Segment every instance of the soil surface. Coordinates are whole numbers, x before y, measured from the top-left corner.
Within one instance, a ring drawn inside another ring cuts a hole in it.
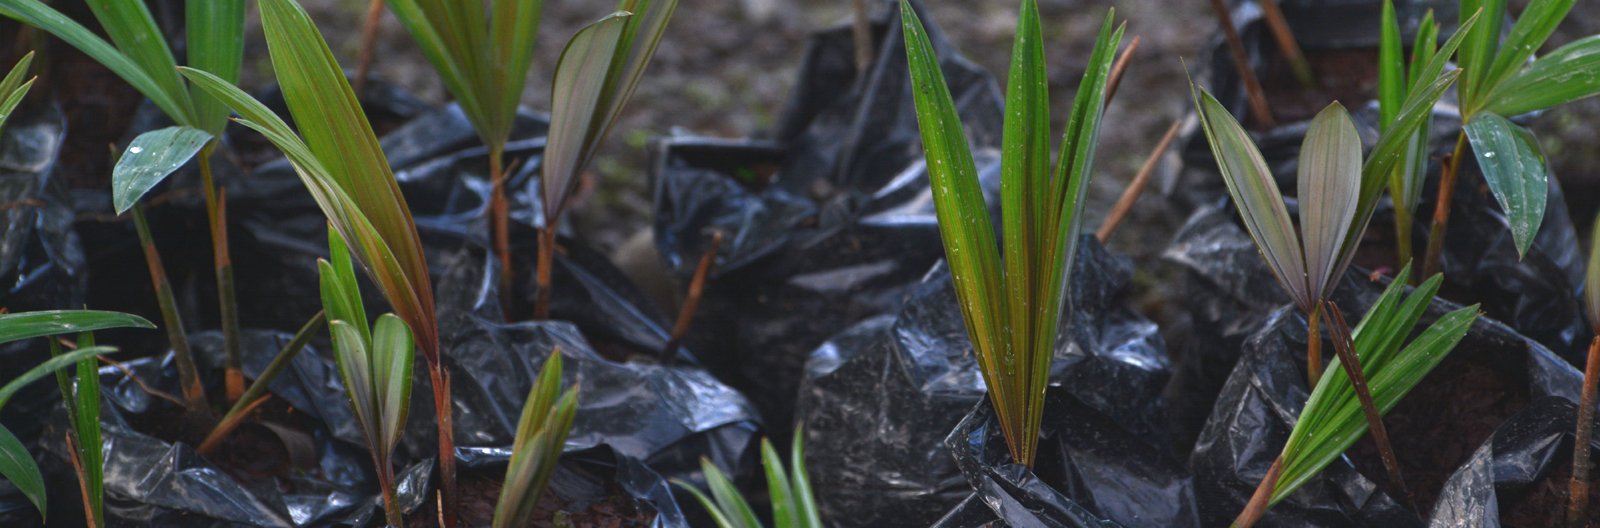
[[[305,435],[303,441],[310,441],[310,419],[280,399],[272,398],[253,411],[249,419],[227,436],[207,460],[241,483],[247,484],[306,473],[315,474],[321,472],[314,459],[315,455],[314,446],[310,452],[311,460],[303,460],[298,465],[286,442],[260,422],[267,422],[290,431],[289,435]],[[136,430],[168,442],[183,442],[191,446],[199,446],[210,432],[217,417],[191,418],[183,409],[169,405],[157,411],[130,417],[129,422]],[[302,459],[307,455],[302,451]]]
[[[541,496],[529,528],[645,528],[654,520],[654,514],[638,511],[614,489],[608,500],[593,503],[581,512],[568,511],[569,504],[558,497],[549,488]],[[457,481],[460,497],[459,526],[489,526],[493,519],[495,504],[502,488],[501,475],[477,471],[463,471]],[[423,508],[407,517],[406,528],[436,528],[438,524],[438,513],[435,502],[428,502]]]
[[[1502,526],[1506,528],[1538,528],[1564,526],[1569,494],[1570,470],[1570,456],[1565,463],[1556,465],[1548,475],[1532,484],[1523,496],[1512,505],[1503,500],[1500,505]],[[1600,481],[1591,473],[1587,522],[1589,527],[1600,527]]]
[[[1406,484],[1422,517],[1426,518],[1447,480],[1506,420],[1530,402],[1526,368],[1518,361],[1497,361],[1483,354],[1451,355],[1430,373],[1386,415],[1384,421]],[[1402,504],[1407,504],[1406,496],[1393,487],[1370,434],[1363,436],[1346,454],[1355,467],[1381,490]]]
[[[1317,86],[1309,89],[1302,86],[1293,74],[1290,64],[1281,54],[1272,53],[1260,80],[1269,105],[1278,124],[1310,119],[1336,100],[1351,111],[1376,98],[1378,79],[1377,65],[1378,53],[1376,49],[1333,49],[1329,50],[1305,50],[1306,58],[1315,75]]]

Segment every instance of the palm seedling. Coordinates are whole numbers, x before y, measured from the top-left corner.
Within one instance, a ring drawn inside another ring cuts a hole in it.
[[[562,453],[565,440],[570,430],[577,406],[577,386],[570,388],[564,392],[560,391],[562,367],[561,351],[558,347],[551,353],[530,393],[520,418],[502,490],[496,504],[492,528],[518,528],[531,525],[533,513]]]
[[[135,315],[104,311],[71,310],[31,312],[0,315],[0,343],[32,338],[79,333],[79,347],[64,354],[52,336],[50,343],[53,357],[0,387],[0,407],[24,387],[45,376],[55,373],[68,413],[71,426],[67,439],[74,466],[78,472],[87,518],[94,528],[103,527],[101,502],[103,486],[99,414],[100,396],[97,355],[115,352],[115,348],[94,346],[90,331],[112,328],[155,328],[151,323]],[[42,516],[46,510],[46,490],[40,471],[24,444],[0,424],[0,473],[34,504]],[[73,375],[63,371],[68,367],[73,367]]]
[[[1398,116],[1407,97],[1412,91],[1424,87],[1422,70],[1436,56],[1439,26],[1434,19],[1433,11],[1429,10],[1420,23],[1415,39],[1409,64],[1404,59],[1398,22],[1392,2],[1386,0],[1383,4],[1379,62],[1379,122],[1381,130],[1387,131]],[[1396,132],[1410,134],[1402,161],[1396,164],[1389,177],[1389,191],[1395,208],[1394,223],[1399,261],[1402,265],[1412,262],[1413,250],[1411,236],[1415,209],[1419,201],[1429,161],[1430,143],[1433,119],[1429,112],[1413,130]]]
[[[1331,335],[1340,353],[1314,387],[1294,426],[1285,446],[1233,526],[1241,528],[1252,526],[1268,509],[1309,481],[1366,433],[1369,421],[1361,419],[1363,414],[1387,412],[1451,351],[1477,318],[1477,306],[1458,309],[1441,317],[1402,349],[1402,345],[1433,299],[1443,277],[1436,275],[1421,285],[1410,296],[1402,296],[1412,268],[1404,268],[1353,331],[1348,330],[1333,304],[1329,302]]]
[[[1585,292],[1585,305],[1592,331],[1597,334],[1591,342],[1587,358],[1578,414],[1573,470],[1569,488],[1569,507],[1567,515],[1568,525],[1573,528],[1580,528],[1585,523],[1584,516],[1588,510],[1588,475],[1592,468],[1590,457],[1590,446],[1593,430],[1597,380],[1600,380],[1600,216],[1597,215],[1586,277]]]
[[[540,319],[548,317],[551,277],[557,227],[563,212],[568,208],[582,172],[594,156],[623,108],[632,96],[647,65],[653,57],[668,22],[679,0],[620,0],[616,12],[580,30],[564,48],[553,76],[551,122],[543,162],[541,179],[544,221],[538,244],[537,291],[533,316]]]
[[[770,441],[764,438],[762,442],[762,455],[772,508],[774,528],[819,528],[823,526],[811,488],[804,461],[802,432],[797,430],[793,439],[790,460],[792,475],[788,474]],[[701,465],[710,490],[710,496],[690,483],[675,479],[673,483],[692,494],[711,515],[719,528],[762,528],[763,526],[748,503],[738,492],[731,480],[709,460],[702,458]]]
[[[30,52],[20,60],[6,76],[0,80],[0,131],[3,131],[5,123],[30,89],[34,81],[30,79],[25,82],[23,80],[34,55]]]
[[[261,132],[285,154],[336,232],[388,301],[396,315],[409,326],[417,348],[428,365],[433,390],[439,438],[442,504],[447,526],[455,525],[454,449],[448,377],[439,362],[439,341],[433,296],[426,263],[414,221],[375,136],[333,54],[305,11],[292,0],[263,0],[258,3],[271,58],[291,114],[300,127],[299,135],[274,113],[229,82],[207,72],[189,68],[181,69],[183,75],[239,114],[241,124]]]
[[[410,330],[400,318],[391,313],[380,316],[376,324],[369,328],[349,251],[335,229],[330,231],[329,241],[331,260],[318,261],[324,312],[328,315],[336,361],[354,416],[372,455],[384,502],[386,521],[389,526],[404,526],[395,489],[392,456],[403,431],[409,409],[415,344]]]
[[[1548,193],[1548,175],[1544,157],[1533,134],[1505,117],[1533,112],[1600,93],[1600,34],[1576,40],[1530,62],[1533,53],[1541,47],[1571,9],[1575,0],[1532,0],[1502,42],[1502,23],[1506,10],[1506,0],[1460,0],[1460,13],[1479,12],[1479,23],[1469,29],[1464,26],[1457,33],[1468,33],[1466,43],[1460,47],[1458,61],[1464,72],[1457,89],[1463,127],[1441,177],[1438,198],[1429,237],[1424,269],[1426,275],[1437,271],[1458,171],[1468,143],[1487,183],[1505,212],[1519,254],[1526,254],[1544,217]]]
[[[932,47],[915,11],[904,1],[900,7],[917,111],[942,238],[967,332],[1014,461],[1031,466],[1037,445],[1046,385],[1066,291],[1066,276],[1076,248],[1083,201],[1089,182],[1114,53],[1123,31],[1112,27],[1114,11],[1108,12],[1074,101],[1054,174],[1049,170],[1049,100],[1039,16],[1034,0],[1024,0],[1018,23],[1006,97],[1001,184],[1004,243],[1003,267],[970,148]]]
[[[229,110],[218,100],[188,86],[176,70],[176,60],[143,0],[87,0],[91,10],[111,40],[110,44],[39,0],[0,0],[0,13],[50,32],[98,61],[142,93],[186,131],[180,134],[198,145],[190,150],[163,152],[167,157],[183,153],[182,159],[153,162],[142,159],[159,149],[131,148],[113,173],[113,200],[119,214],[133,208],[139,198],[197,153],[212,243],[225,353],[227,395],[236,399],[244,388],[240,359],[239,330],[231,261],[228,250],[224,197],[215,191],[209,155],[217,147]],[[187,63],[233,83],[238,81],[242,62],[245,0],[186,0]],[[207,409],[197,378],[185,380],[185,396],[192,411],[201,412]],[[177,131],[155,131],[164,136],[145,141],[170,141]],[[186,344],[172,343],[175,349],[187,350]],[[149,170],[151,166],[169,167],[162,170]]]

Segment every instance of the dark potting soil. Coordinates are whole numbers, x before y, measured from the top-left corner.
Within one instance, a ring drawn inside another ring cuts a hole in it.
[[[228,435],[206,459],[242,484],[246,484],[306,473],[315,474],[321,471],[314,462],[301,466],[296,464],[290,450],[278,436],[258,422],[267,422],[296,431],[309,439],[311,428],[302,422],[307,418],[281,399],[274,398],[262,404],[252,412],[252,416]],[[183,409],[169,406],[156,411],[130,416],[129,422],[135,430],[168,442],[182,442],[198,448],[219,417],[192,419]]]
[[[1495,358],[1485,354],[1456,355],[1452,354],[1431,372],[1385,416],[1384,422],[1406,485],[1414,497],[1418,515],[1427,518],[1445,483],[1504,422],[1531,402],[1527,369],[1520,359]],[[1408,501],[1390,483],[1374,442],[1369,434],[1364,436],[1346,453],[1353,465],[1381,490],[1404,505]]]
[[[1272,51],[1262,74],[1261,83],[1274,117],[1280,124],[1312,118],[1333,101],[1338,101],[1352,111],[1376,97],[1378,52],[1374,49],[1329,49],[1325,50],[1304,50],[1318,86],[1312,89],[1305,89],[1295,77],[1288,61],[1279,53]]]
[[[1571,466],[1568,462],[1557,465],[1543,478],[1533,483],[1520,499],[1504,500],[1500,503],[1501,525],[1505,528],[1541,528],[1565,525],[1565,517],[1568,503]],[[1587,525],[1591,527],[1600,527],[1600,479],[1596,479],[1597,473],[1591,472],[1590,479]]]
[[[556,496],[551,490],[547,489],[541,496],[529,527],[534,528],[645,528],[654,520],[654,514],[639,511],[630,504],[618,490],[612,489],[608,499],[591,504],[581,512],[568,511],[569,504]],[[494,509],[502,488],[502,472],[468,471],[460,472],[457,483],[459,496],[458,526],[488,526],[493,522]],[[438,528],[437,502],[427,501],[423,507],[407,517],[406,528]]]

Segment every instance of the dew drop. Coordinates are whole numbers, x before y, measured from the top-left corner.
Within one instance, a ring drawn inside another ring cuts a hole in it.
[[[1484,155],[1485,158],[1491,158],[1495,157],[1495,153],[1493,152],[1486,152]]]
[[[142,147],[138,147],[136,146],[130,148],[128,152],[136,154],[142,152]]]

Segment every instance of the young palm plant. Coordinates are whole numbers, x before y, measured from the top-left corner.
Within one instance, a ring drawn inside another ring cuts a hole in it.
[[[336,361],[357,423],[371,452],[384,501],[386,521],[389,526],[404,526],[395,489],[392,456],[402,433],[409,410],[415,345],[409,327],[392,313],[380,316],[374,326],[369,328],[349,251],[335,229],[330,229],[329,241],[331,260],[318,260],[324,311],[328,315]]]
[[[1468,33],[1467,42],[1460,47],[1458,61],[1464,73],[1457,89],[1463,127],[1442,176],[1425,259],[1424,274],[1437,272],[1457,176],[1468,142],[1487,183],[1504,210],[1519,254],[1528,250],[1544,217],[1548,193],[1548,171],[1537,140],[1529,131],[1505,118],[1600,94],[1600,34],[1576,40],[1530,62],[1530,58],[1545,42],[1571,9],[1575,0],[1532,0],[1502,42],[1502,22],[1506,12],[1506,0],[1460,0],[1460,13],[1480,12],[1478,24],[1469,29],[1463,27],[1457,33]]]
[[[1437,52],[1437,38],[1439,30],[1432,9],[1428,10],[1418,28],[1409,65],[1404,58],[1398,22],[1392,2],[1385,0],[1383,5],[1379,63],[1379,97],[1380,129],[1385,132],[1393,125],[1410,93],[1424,86],[1423,68],[1432,61]],[[1433,118],[1430,111],[1414,129],[1395,133],[1410,134],[1403,159],[1390,173],[1388,184],[1395,211],[1394,219],[1397,249],[1400,265],[1409,264],[1413,259],[1412,233],[1415,209],[1419,201],[1428,165]]]
[[[1430,304],[1443,278],[1436,274],[1408,296],[1402,296],[1412,268],[1404,268],[1353,331],[1349,330],[1333,305],[1329,302],[1331,335],[1341,353],[1315,385],[1294,426],[1285,446],[1233,527],[1250,528],[1268,509],[1305,484],[1367,432],[1369,421],[1361,417],[1373,411],[1385,414],[1451,351],[1477,318],[1477,305],[1447,313],[1405,346],[1401,347]]]
[[[928,37],[911,5],[902,1],[901,14],[917,112],[942,235],[963,318],[1014,461],[1031,466],[1036,448],[1046,383],[1066,289],[1066,278],[1077,242],[1082,206],[1092,167],[1113,56],[1123,28],[1112,29],[1114,10],[1107,13],[1071,110],[1056,170],[1050,172],[1048,86],[1039,17],[1034,0],[1023,0],[1016,34],[1007,93],[1002,165],[1002,204],[1004,235],[1004,268],[989,218],[970,148]]]
[[[561,454],[576,411],[578,390],[576,385],[564,392],[560,391],[562,367],[561,351],[558,347],[551,354],[529,394],[520,419],[501,493],[497,500],[492,528],[518,528],[530,526],[535,508],[553,472]]]
[[[95,330],[117,328],[155,328],[153,324],[135,315],[104,311],[71,310],[31,312],[0,315],[0,343],[73,333],[79,333],[79,347],[64,354],[52,336],[50,343],[53,357],[0,387],[0,407],[21,389],[45,376],[55,372],[72,426],[68,438],[84,497],[87,518],[93,527],[103,526],[100,503],[102,492],[99,416],[100,397],[97,356],[116,351],[110,347],[95,347],[89,333]],[[41,473],[25,445],[6,428],[0,424],[0,473],[31,501],[43,517],[46,511],[46,492]],[[75,369],[71,376],[62,370],[68,367]]]
[[[822,528],[823,526],[811,488],[804,461],[802,432],[797,430],[793,439],[790,460],[792,476],[784,470],[782,462],[768,439],[762,440],[762,456],[773,510],[774,528]],[[711,515],[719,528],[763,528],[753,510],[724,473],[707,459],[702,458],[701,465],[711,492],[710,497],[690,483],[675,479],[672,483],[690,492]]]
[[[1568,525],[1573,528],[1581,528],[1585,521],[1584,516],[1588,510],[1588,475],[1592,468],[1590,456],[1590,445],[1593,431],[1597,384],[1600,380],[1600,215],[1597,215],[1586,277],[1585,292],[1585,302],[1591,329],[1596,335],[1592,340],[1588,353],[1578,415],[1573,469],[1569,489]]]
[[[269,109],[225,80],[202,70],[180,68],[183,75],[241,115],[240,123],[259,131],[283,151],[345,245],[386,298],[397,316],[409,326],[417,348],[428,365],[433,389],[439,438],[442,508],[447,526],[453,526],[456,500],[453,432],[448,377],[440,364],[437,318],[426,262],[414,221],[376,138],[332,52],[305,11],[292,0],[260,0],[262,23],[273,65],[291,113],[300,128],[300,136]]]
[[[23,80],[34,55],[31,51],[22,58],[4,78],[0,80],[0,131],[3,131],[5,123],[30,89],[35,79]]]
[[[647,65],[653,57],[678,0],[620,0],[616,12],[580,30],[566,45],[558,62],[552,85],[551,123],[543,160],[541,180],[544,222],[538,245],[537,294],[533,316],[539,320],[548,317],[552,266],[555,249],[557,225],[579,183],[579,176],[597,152],[623,108],[633,95]]]
[[[227,395],[236,399],[244,388],[240,359],[239,329],[223,199],[215,190],[209,156],[217,146],[229,109],[217,100],[186,85],[176,70],[176,61],[146,4],[141,0],[88,0],[89,7],[111,40],[109,44],[94,33],[38,0],[0,0],[0,12],[53,34],[100,62],[152,101],[180,126],[195,130],[187,134],[201,143],[163,171],[125,172],[121,162],[113,175],[113,200],[119,214],[131,208],[149,190],[197,153],[211,236],[224,343]],[[245,0],[186,0],[187,61],[191,67],[206,71],[235,84],[242,64]],[[135,167],[152,165],[140,158],[155,153],[153,149],[132,149],[122,158]],[[191,410],[198,412],[208,407],[187,390]]]
[[[1031,466],[1037,445],[1046,385],[1072,261],[1106,98],[1107,80],[1123,27],[1112,29],[1114,10],[1107,13],[1071,110],[1055,172],[1050,171],[1048,86],[1039,16],[1034,0],[1022,1],[1008,83],[1002,159],[1003,266],[967,140],[931,44],[912,6],[902,1],[901,14],[918,118],[943,241],[965,325],[1014,461]]]

